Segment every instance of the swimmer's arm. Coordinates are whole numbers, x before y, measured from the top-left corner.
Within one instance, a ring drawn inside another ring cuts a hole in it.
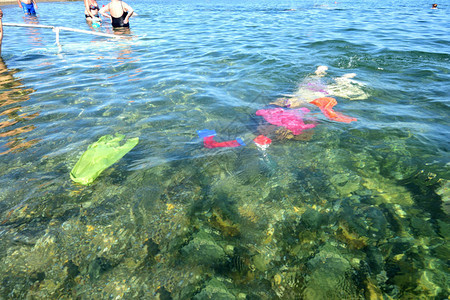
[[[32,0],[33,5],[34,4],[36,10],[38,7],[37,2],[34,0]]]
[[[107,18],[111,19],[111,16],[105,13],[108,12],[109,12],[109,4],[105,6],[104,6],[99,10],[99,14]]]
[[[124,22],[125,24],[129,22],[129,18],[133,15],[134,15],[134,10],[127,4],[123,2],[123,5],[125,9],[128,13],[124,20]]]
[[[88,0],[84,0],[85,8],[85,15],[87,12],[87,16],[88,15],[92,18],[93,18],[96,16],[91,12]]]
[[[17,0],[18,4],[20,8],[23,8],[20,0]]]
[[[87,0],[84,0],[85,10],[85,15],[86,13],[92,17],[93,17],[93,16],[90,11],[89,5]]]

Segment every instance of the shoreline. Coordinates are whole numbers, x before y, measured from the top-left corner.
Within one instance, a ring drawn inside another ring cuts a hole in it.
[[[50,2],[77,2],[82,0],[44,0],[42,1],[36,1],[39,6],[39,3]],[[0,0],[0,6],[18,4],[17,1],[18,0]]]

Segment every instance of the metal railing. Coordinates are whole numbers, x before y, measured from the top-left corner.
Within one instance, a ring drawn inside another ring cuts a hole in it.
[[[31,24],[9,23],[3,23],[3,26],[20,27],[28,27],[41,28],[45,28],[52,29],[53,33],[54,31],[56,35],[56,43],[59,47],[60,46],[59,39],[60,31],[63,30],[76,32],[94,35],[112,38],[126,38],[129,36],[123,35],[117,35],[99,32],[84,30],[78,29],[59,26],[39,25],[35,24]]]

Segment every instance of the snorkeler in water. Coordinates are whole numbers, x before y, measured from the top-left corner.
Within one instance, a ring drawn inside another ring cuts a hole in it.
[[[352,79],[357,75],[354,73],[349,73],[331,80],[332,81],[323,79],[327,74],[328,66],[318,66],[315,72],[302,80],[293,94],[286,94],[272,102],[270,103],[279,106],[291,108],[295,108],[303,106],[318,98],[334,96],[336,97],[345,98],[352,100],[366,100],[369,96],[363,89],[364,84]]]

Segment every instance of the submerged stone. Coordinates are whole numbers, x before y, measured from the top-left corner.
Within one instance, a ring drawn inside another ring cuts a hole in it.
[[[444,260],[442,261],[447,261],[450,257],[450,246],[448,243],[444,243],[435,247],[434,246],[432,253],[438,258]]]
[[[410,153],[404,150],[396,153],[394,149],[394,152],[388,153],[384,159],[381,163],[380,169],[381,173],[396,180],[403,180],[413,175],[417,171],[417,167],[412,161]]]
[[[432,298],[442,296],[440,297],[445,297],[445,294],[441,293],[443,292],[442,287],[446,286],[445,282],[448,282],[448,278],[446,278],[445,274],[441,274],[433,270],[426,270],[422,272],[422,273],[418,281],[418,284],[415,290]]]
[[[364,215],[365,219],[369,226],[368,231],[370,238],[374,238],[378,240],[384,238],[385,238],[388,225],[388,223],[384,214],[377,206],[371,206],[364,209],[363,210]]]
[[[416,217],[412,217],[410,222],[411,226],[418,235],[429,237],[435,236],[435,232],[431,224],[427,221],[423,219]]]
[[[407,190],[405,186],[398,185],[393,181],[379,175],[374,174],[370,177],[364,177],[362,185],[371,191],[376,204],[379,205],[384,203],[397,204],[406,207],[413,205],[414,201],[411,192]]]
[[[442,202],[442,210],[448,215],[450,215],[450,180],[444,180],[440,187],[436,190],[436,193],[441,196]]]
[[[332,176],[330,180],[330,181],[339,193],[343,196],[349,196],[360,188],[360,177],[356,175],[342,174],[337,174],[333,176]]]
[[[303,213],[302,218],[302,222],[305,226],[306,227],[313,230],[318,229],[322,225],[324,221],[324,217],[321,213],[314,209],[310,208],[309,208]]]
[[[307,262],[307,266],[310,271],[310,275],[303,293],[303,299],[357,299],[361,298],[360,291],[355,285],[352,280],[351,272],[352,268],[350,262],[341,255],[338,250],[330,245],[327,245],[322,248],[320,252],[316,254],[314,258]]]
[[[182,254],[186,257],[187,260],[195,263],[207,265],[214,265],[223,263],[226,259],[226,254],[222,247],[218,245],[210,235],[203,231],[199,231],[189,243],[181,249]]]
[[[210,299],[219,300],[232,300],[237,298],[234,295],[229,292],[228,292],[226,287],[223,283],[218,280],[213,278],[206,285],[201,291],[201,292],[196,295],[195,295],[193,299],[198,300],[206,300]]]
[[[234,223],[229,219],[223,217],[223,216],[219,210],[213,210],[211,217],[209,219],[211,226],[221,231],[221,233],[227,236],[236,236],[240,233],[238,225]]]
[[[357,232],[350,230],[348,225],[344,222],[340,222],[338,231],[337,238],[343,242],[347,244],[350,249],[361,249],[367,246],[368,244],[368,237],[359,235]]]
[[[442,220],[437,220],[437,221],[439,228],[439,232],[442,237],[446,238],[450,237],[450,224],[448,222],[440,221]]]

